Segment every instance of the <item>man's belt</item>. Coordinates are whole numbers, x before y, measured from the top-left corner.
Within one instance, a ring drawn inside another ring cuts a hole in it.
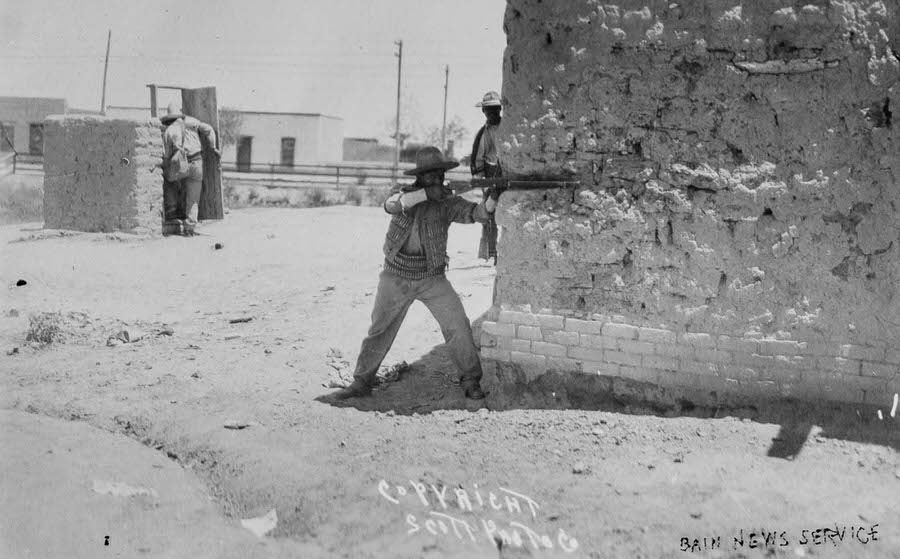
[[[201,151],[194,154],[190,155],[187,156],[188,161],[191,162],[198,161],[196,160],[202,159],[202,151]]]

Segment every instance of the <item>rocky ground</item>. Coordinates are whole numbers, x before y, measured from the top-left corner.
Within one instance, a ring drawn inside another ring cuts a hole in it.
[[[726,410],[694,410],[690,416],[663,417],[645,408],[598,401],[591,409],[555,409],[553,394],[492,397],[476,404],[463,399],[436,324],[422,305],[414,306],[385,365],[409,362],[409,370],[388,376],[372,398],[336,405],[324,397],[349,376],[371,312],[387,218],[379,208],[331,207],[315,209],[250,209],[234,211],[193,238],[155,238],[42,231],[39,224],[0,227],[0,349],[0,408],[61,418],[128,435],[200,478],[235,531],[244,530],[237,521],[277,511],[277,525],[265,538],[265,550],[278,557],[761,557],[896,557],[900,546],[900,421],[889,412],[818,407],[776,408],[732,415]],[[475,323],[490,306],[494,269],[476,258],[479,227],[454,225],[450,232],[451,279]],[[30,482],[50,474],[37,463]]]

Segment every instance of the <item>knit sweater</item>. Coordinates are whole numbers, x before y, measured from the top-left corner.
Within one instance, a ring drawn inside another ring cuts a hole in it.
[[[489,221],[491,214],[487,212],[484,203],[477,204],[452,195],[438,200],[426,200],[404,211],[399,200],[401,192],[397,191],[385,202],[385,211],[393,216],[389,225],[384,245],[385,261],[385,268],[398,276],[414,280],[444,274],[449,261],[447,250],[448,231],[451,223],[471,224],[476,222],[485,223]]]

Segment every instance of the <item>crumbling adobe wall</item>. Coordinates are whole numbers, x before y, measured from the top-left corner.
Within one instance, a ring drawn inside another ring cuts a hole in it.
[[[157,233],[161,231],[162,187],[161,163],[163,150],[159,122],[154,120],[133,120],[84,115],[51,116],[44,121],[44,228],[100,232],[121,231],[136,233]]]
[[[504,23],[508,41],[504,63],[502,157],[512,174],[530,177],[566,177],[582,182],[577,190],[503,194],[496,218],[502,229],[495,298],[497,320],[484,324],[483,356],[515,367],[527,380],[548,371],[573,371],[631,378],[659,385],[697,387],[710,393],[825,398],[857,402],[887,402],[900,383],[900,42],[900,3],[893,1],[763,0],[629,1],[509,0]]]

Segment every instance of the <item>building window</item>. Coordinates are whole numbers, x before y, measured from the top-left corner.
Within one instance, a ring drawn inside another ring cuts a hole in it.
[[[16,150],[14,148],[15,144],[15,128],[14,123],[10,123],[0,123],[0,152],[12,152]]]
[[[32,123],[29,127],[29,153],[33,155],[43,155],[44,140],[43,133],[43,124],[38,124]]]
[[[295,142],[295,138],[285,137],[281,139],[281,166],[294,166]]]

